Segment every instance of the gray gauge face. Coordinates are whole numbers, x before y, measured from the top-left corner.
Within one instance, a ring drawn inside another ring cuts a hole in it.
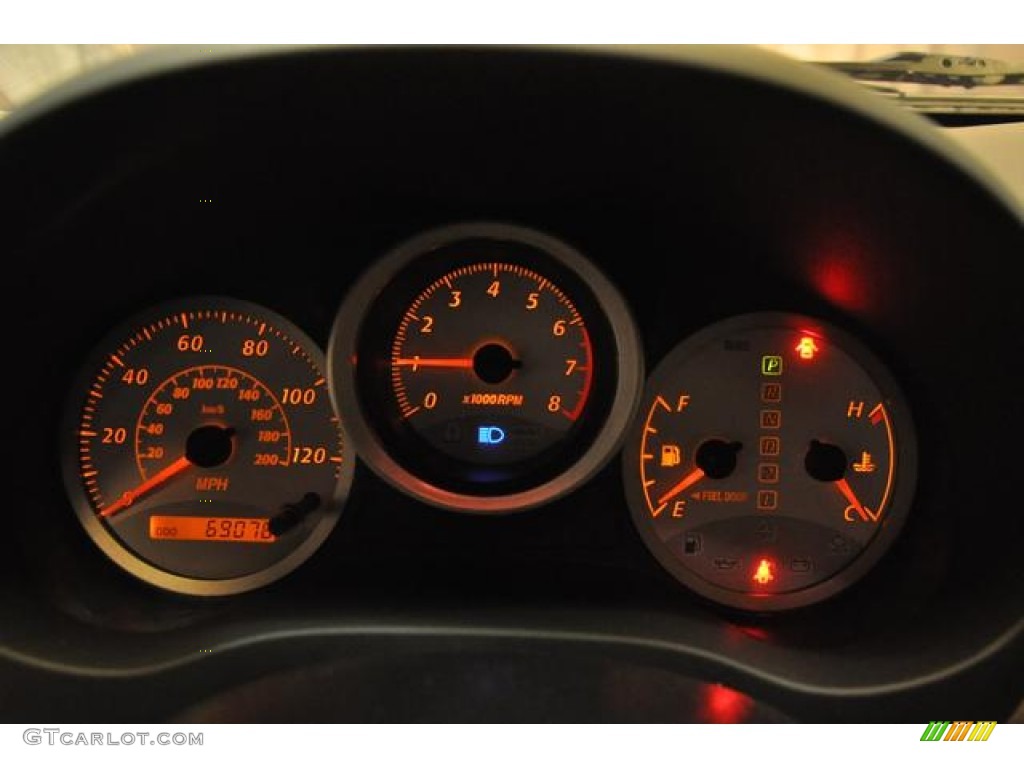
[[[442,508],[480,514],[512,512],[535,507],[570,492],[593,476],[618,448],[638,402],[642,378],[642,357],[638,335],[625,303],[608,279],[570,245],[533,230],[503,224],[473,223],[432,230],[403,243],[375,264],[350,291],[336,319],[329,347],[331,393],[364,461],[382,478],[415,497]]]
[[[322,353],[300,329],[267,309],[237,300],[211,297],[170,302],[129,320],[100,345],[71,395],[64,430],[64,479],[78,516],[94,542],[118,565],[144,581],[169,590],[195,595],[221,595],[247,591],[283,576],[311,555],[332,529],[351,480],[351,463],[344,454],[342,433],[328,394]]]
[[[827,598],[861,577],[887,548],[907,514],[916,477],[915,437],[905,402],[880,362],[852,337],[822,322],[791,314],[763,313],[733,318],[710,327],[680,344],[654,371],[624,457],[625,478],[632,514],[645,542],[666,568],[689,588],[726,605],[755,610],[776,610],[804,605]]]

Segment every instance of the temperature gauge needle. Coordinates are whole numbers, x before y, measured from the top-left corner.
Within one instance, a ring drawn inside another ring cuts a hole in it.
[[[700,480],[706,475],[703,469],[696,468],[660,497],[657,501],[658,505],[665,504],[668,500],[682,492]]]
[[[186,456],[182,456],[175,461],[157,473],[134,488],[124,492],[115,502],[100,512],[101,517],[108,518],[114,515],[133,504],[136,500],[164,485],[194,465]]]
[[[877,522],[879,516],[862,505],[844,477],[834,482],[835,486],[850,505],[865,522],[869,521]]]

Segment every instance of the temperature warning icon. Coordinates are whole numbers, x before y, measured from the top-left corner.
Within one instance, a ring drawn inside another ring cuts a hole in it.
[[[876,464],[873,461],[871,453],[863,450],[860,460],[852,464],[852,467],[855,472],[864,474],[874,472],[877,468]]]

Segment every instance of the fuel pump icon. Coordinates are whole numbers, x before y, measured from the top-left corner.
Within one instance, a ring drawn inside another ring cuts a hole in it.
[[[661,446],[660,466],[665,467],[673,467],[678,465],[682,462],[681,455],[681,451],[678,445],[672,444],[665,444]]]

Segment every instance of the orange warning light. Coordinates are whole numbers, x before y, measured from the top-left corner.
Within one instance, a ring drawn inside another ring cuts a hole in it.
[[[760,561],[752,578],[754,582],[760,585],[765,585],[774,580],[774,565],[772,561],[763,557]]]
[[[812,360],[819,349],[813,337],[805,335],[801,337],[799,342],[795,349],[801,359],[808,360]]]

